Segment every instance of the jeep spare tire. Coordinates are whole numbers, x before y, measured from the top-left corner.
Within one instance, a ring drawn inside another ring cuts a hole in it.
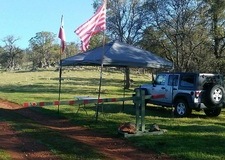
[[[206,91],[205,97],[206,99],[205,103],[206,102],[205,106],[206,105],[208,107],[218,105],[222,103],[224,98],[224,88],[220,85],[213,85],[215,86],[210,86]]]

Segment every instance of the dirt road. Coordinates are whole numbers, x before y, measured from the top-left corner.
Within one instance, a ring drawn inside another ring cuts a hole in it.
[[[73,125],[66,119],[60,119],[46,116],[31,110],[28,108],[24,109],[19,105],[8,101],[0,100],[0,109],[5,112],[0,112],[1,119],[7,118],[7,114],[9,114],[12,112],[23,116],[23,117],[50,129],[64,136],[68,137],[72,140],[81,142],[95,148],[97,152],[101,153],[109,159],[122,160],[141,160],[173,160],[166,155],[159,155],[151,151],[145,152],[141,151],[134,147],[125,140],[120,138],[114,138],[95,132],[83,127]],[[12,158],[17,160],[22,159],[31,159],[33,160],[38,159],[51,160],[56,160],[61,159],[48,150],[48,148],[36,140],[28,136],[22,135],[13,129],[9,123],[2,121],[0,124],[0,148],[9,153]]]

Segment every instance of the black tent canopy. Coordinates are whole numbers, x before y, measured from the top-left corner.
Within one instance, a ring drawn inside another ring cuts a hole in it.
[[[126,67],[132,67],[153,68],[168,68],[168,69],[172,68],[173,64],[169,61],[161,57],[150,52],[118,41],[114,41],[106,44],[104,46],[98,47],[96,48],[83,53],[80,53],[76,55],[61,60],[61,66],[76,66],[80,65],[87,66],[98,66],[102,64],[105,66]]]

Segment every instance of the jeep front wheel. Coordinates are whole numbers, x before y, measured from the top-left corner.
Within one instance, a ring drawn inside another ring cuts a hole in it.
[[[181,99],[177,100],[175,103],[175,107],[174,114],[177,116],[181,117],[185,117],[190,115],[192,110],[190,109],[186,101]]]
[[[205,114],[210,117],[215,117],[219,116],[221,112],[221,108],[215,108],[211,109],[204,109]]]

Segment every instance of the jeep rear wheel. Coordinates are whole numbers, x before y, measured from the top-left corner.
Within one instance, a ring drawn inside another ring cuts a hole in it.
[[[208,107],[217,105],[221,104],[224,98],[224,88],[220,85],[216,85],[209,87],[206,91],[206,104],[204,104]]]
[[[181,117],[185,117],[190,115],[192,110],[190,109],[186,101],[181,99],[177,100],[175,103],[175,107],[174,114],[177,116]]]
[[[221,108],[215,108],[211,109],[204,109],[205,114],[210,117],[215,117],[219,116],[221,112]]]

